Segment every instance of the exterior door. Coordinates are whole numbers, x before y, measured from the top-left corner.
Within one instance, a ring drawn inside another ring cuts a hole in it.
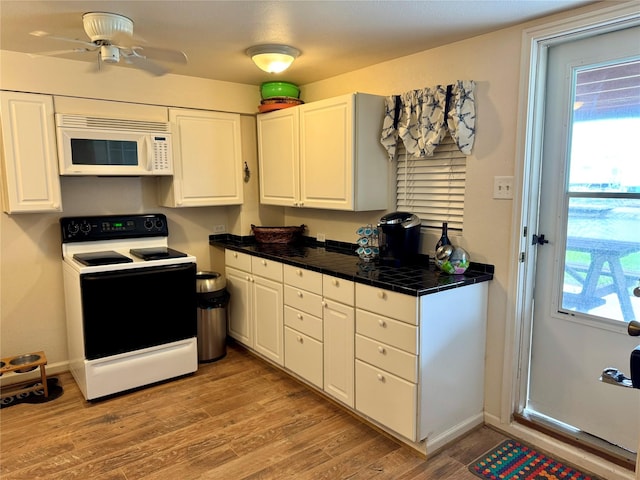
[[[640,318],[640,302],[631,293],[640,278],[640,158],[637,145],[640,125],[640,26],[550,47],[548,58],[539,225],[534,239],[537,249],[529,386],[526,409],[600,438],[633,452],[637,450],[639,436],[638,391],[602,382],[599,378],[604,368],[615,366],[629,374],[629,356],[638,341],[626,334],[628,321]]]

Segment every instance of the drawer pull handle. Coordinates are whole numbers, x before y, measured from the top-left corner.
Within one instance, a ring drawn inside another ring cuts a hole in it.
[[[386,322],[383,320],[381,319],[380,318],[378,322],[380,327],[385,328],[386,326]]]
[[[298,313],[297,316],[298,319],[300,320],[304,319],[303,318],[302,314]]]
[[[297,336],[297,341],[302,344],[303,342],[303,338],[301,336]]]
[[[386,297],[386,293],[383,291],[379,291],[378,294],[378,298],[383,299],[387,298]]]
[[[377,375],[377,379],[381,382],[385,382],[385,377],[381,374],[378,373]]]
[[[338,286],[339,284],[338,280],[337,279],[333,279],[332,281],[332,285],[334,286]]]
[[[322,301],[321,304],[322,306],[326,308],[327,307],[327,303],[326,301]]]
[[[266,260],[262,260],[262,265],[266,266],[267,265],[267,261]]]
[[[299,269],[296,270],[296,275],[301,276],[302,276],[302,271]]]
[[[238,253],[237,252],[233,252],[233,257],[236,258],[238,257]]]
[[[384,347],[380,346],[378,346],[378,349],[379,353],[384,354],[386,353],[386,351]]]
[[[297,291],[297,296],[301,298],[303,297],[303,293],[301,291]]]
[[[245,280],[250,281],[251,280],[249,276],[247,276],[246,275]]]

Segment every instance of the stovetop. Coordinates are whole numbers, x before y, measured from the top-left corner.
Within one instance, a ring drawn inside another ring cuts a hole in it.
[[[63,260],[80,273],[89,273],[134,268],[143,268],[181,263],[196,262],[195,257],[168,247],[168,229],[166,217],[162,214],[129,214],[127,215],[91,216],[81,217],[65,217],[60,219]]]

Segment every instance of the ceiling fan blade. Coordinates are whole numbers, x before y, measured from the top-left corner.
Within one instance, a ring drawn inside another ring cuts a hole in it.
[[[145,58],[134,54],[132,55],[124,57],[127,62],[130,63],[136,67],[146,71],[154,75],[159,76],[163,75],[169,72],[168,69]]]
[[[93,49],[85,48],[75,48],[73,49],[58,50],[30,53],[27,54],[31,57],[44,56],[55,56],[68,54],[75,53],[82,53],[91,52]]]
[[[159,61],[163,61],[181,64],[186,64],[188,61],[186,54],[181,51],[155,47],[139,46],[131,48],[135,55]]]
[[[56,40],[80,44],[92,48],[96,46],[93,43],[82,40],[69,38],[65,37],[56,36],[44,31],[33,31],[29,34],[37,37],[41,37]]]

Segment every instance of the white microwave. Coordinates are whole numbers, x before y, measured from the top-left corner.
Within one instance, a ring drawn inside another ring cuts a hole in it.
[[[173,168],[170,123],[64,114],[56,114],[56,124],[60,175],[130,176],[155,175],[173,175]]]

